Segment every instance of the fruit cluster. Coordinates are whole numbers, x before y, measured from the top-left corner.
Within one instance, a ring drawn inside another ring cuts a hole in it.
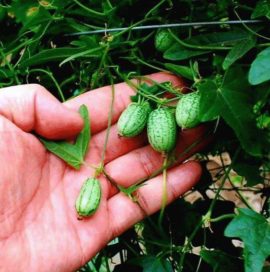
[[[177,104],[176,109],[168,106],[160,105],[155,109],[153,109],[147,100],[140,100],[140,102],[133,102],[122,112],[117,125],[119,135],[125,137],[133,137],[139,134],[147,127],[148,140],[153,149],[159,152],[166,154],[171,151],[175,147],[177,136],[177,123],[182,129],[191,128],[199,124],[199,107],[200,97],[197,91],[196,92],[183,95]],[[95,213],[99,206],[101,198],[101,187],[100,182],[95,176],[86,180],[81,189],[76,201],[76,210],[80,219],[91,216]]]
[[[177,124],[183,129],[195,127],[200,123],[199,116],[199,108],[200,96],[197,91],[187,94],[182,96],[177,105],[175,110],[167,106],[160,106],[156,109],[152,109],[148,101],[138,102],[133,102],[122,112],[117,125],[119,135],[125,137],[133,137],[141,133],[146,126],[147,128],[147,132],[148,140],[153,149],[159,152],[166,153],[170,152],[174,147],[176,143],[177,133]]]

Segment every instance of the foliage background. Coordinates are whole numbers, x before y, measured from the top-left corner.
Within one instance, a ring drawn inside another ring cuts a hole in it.
[[[270,35],[269,31],[270,1],[250,1],[214,0],[210,1],[178,0],[143,1],[139,0],[68,1],[52,0],[0,1],[0,87],[36,82],[43,85],[62,101],[97,87],[125,80],[135,75],[142,75],[161,70],[169,70],[185,78],[191,89],[200,91],[201,97],[201,121],[215,123],[215,141],[205,152],[197,155],[205,168],[201,183],[185,196],[167,207],[162,229],[157,228],[158,213],[145,220],[112,242],[81,270],[86,271],[246,271],[270,271],[269,264],[270,246],[269,155],[270,111],[269,107],[270,85]],[[224,24],[170,29],[169,36],[173,41],[163,53],[155,48],[155,37],[157,29],[134,31],[130,29],[108,35],[104,33],[92,35],[69,35],[73,33],[115,27],[200,21],[218,21]],[[228,25],[225,20],[259,19],[260,23]],[[112,266],[111,261],[117,255],[117,264]]]

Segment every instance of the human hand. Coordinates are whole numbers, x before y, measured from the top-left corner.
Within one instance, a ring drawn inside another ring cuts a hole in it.
[[[139,221],[147,214],[151,214],[160,209],[162,196],[162,177],[158,176],[149,180],[146,185],[139,188],[136,195],[140,204],[139,206],[117,190],[104,176],[100,177],[102,189],[102,200],[97,212],[91,217],[78,221],[74,204],[83,181],[94,174],[94,170],[83,166],[79,171],[74,170],[52,154],[48,152],[32,132],[49,139],[69,139],[77,135],[82,128],[83,123],[77,111],[81,104],[87,105],[90,111],[92,138],[86,160],[91,165],[99,165],[104,143],[112,94],[110,85],[84,94],[63,104],[60,103],[39,85],[32,84],[6,88],[0,91],[0,201],[1,205],[0,216],[0,271],[73,271],[83,265],[111,240]],[[129,139],[117,136],[116,125],[112,125],[105,158],[105,170],[120,186],[128,187],[140,179],[149,176],[162,165],[162,157],[149,146],[144,135]],[[168,204],[188,190],[199,180],[201,172],[199,164],[195,162],[189,162],[168,170],[167,184]],[[112,120],[114,124],[128,103],[133,92],[125,83],[115,85],[115,102]],[[197,140],[202,138],[206,129],[201,126],[195,129],[184,131],[179,136],[178,152],[183,151]],[[171,81],[178,86],[182,81],[171,75],[160,73],[151,75],[152,79],[160,82]],[[196,146],[183,157],[181,161],[206,145],[205,141]]]

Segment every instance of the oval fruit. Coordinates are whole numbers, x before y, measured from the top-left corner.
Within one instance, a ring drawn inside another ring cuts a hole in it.
[[[155,46],[158,51],[163,52],[164,52],[173,44],[174,40],[169,31],[165,29],[161,29],[156,33],[155,40]]]
[[[174,115],[169,108],[160,108],[151,112],[148,119],[147,126],[147,133],[149,142],[153,149],[160,152],[167,152],[171,151],[174,147],[176,142],[176,129],[177,131],[176,124]]]
[[[137,135],[142,132],[142,131],[146,125],[149,113],[150,113],[151,109],[149,102],[146,101],[142,103],[131,103],[122,113],[118,121],[117,125],[118,133],[120,136],[129,137],[133,137]]]
[[[76,200],[76,204],[75,205],[77,213],[81,216],[84,217],[90,216],[95,213],[95,212],[99,206],[101,197],[101,189],[100,182],[98,179],[94,178],[88,178],[84,183]]]
[[[194,93],[189,93],[184,95],[179,101],[176,108],[176,121],[179,126],[184,129],[187,128],[191,128],[197,126],[200,122],[199,114],[200,104],[199,106],[200,100],[200,96],[198,92],[192,92]]]

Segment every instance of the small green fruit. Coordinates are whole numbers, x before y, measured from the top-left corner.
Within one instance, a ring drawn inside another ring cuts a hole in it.
[[[90,216],[96,212],[96,211],[99,206],[101,198],[101,189],[100,182],[98,179],[94,178],[88,178],[84,183],[76,200],[76,205],[75,203],[76,210],[79,216],[86,217]]]
[[[184,129],[187,128],[191,128],[197,126],[200,122],[199,114],[200,104],[200,96],[198,92],[192,92],[194,93],[185,94],[179,101],[176,108],[176,121],[179,126]]]
[[[165,29],[161,29],[156,33],[155,40],[155,46],[158,51],[163,52],[164,52],[173,44],[174,40],[169,31]]]
[[[148,119],[147,126],[147,133],[149,142],[153,149],[159,152],[167,152],[171,151],[174,147],[176,142],[176,129],[177,131],[174,115],[169,108],[160,108],[151,112]]]
[[[142,103],[131,103],[122,113],[117,123],[118,133],[120,136],[129,137],[133,137],[141,133],[145,126],[146,126],[147,120],[148,117],[151,110],[150,103],[146,101]]]

